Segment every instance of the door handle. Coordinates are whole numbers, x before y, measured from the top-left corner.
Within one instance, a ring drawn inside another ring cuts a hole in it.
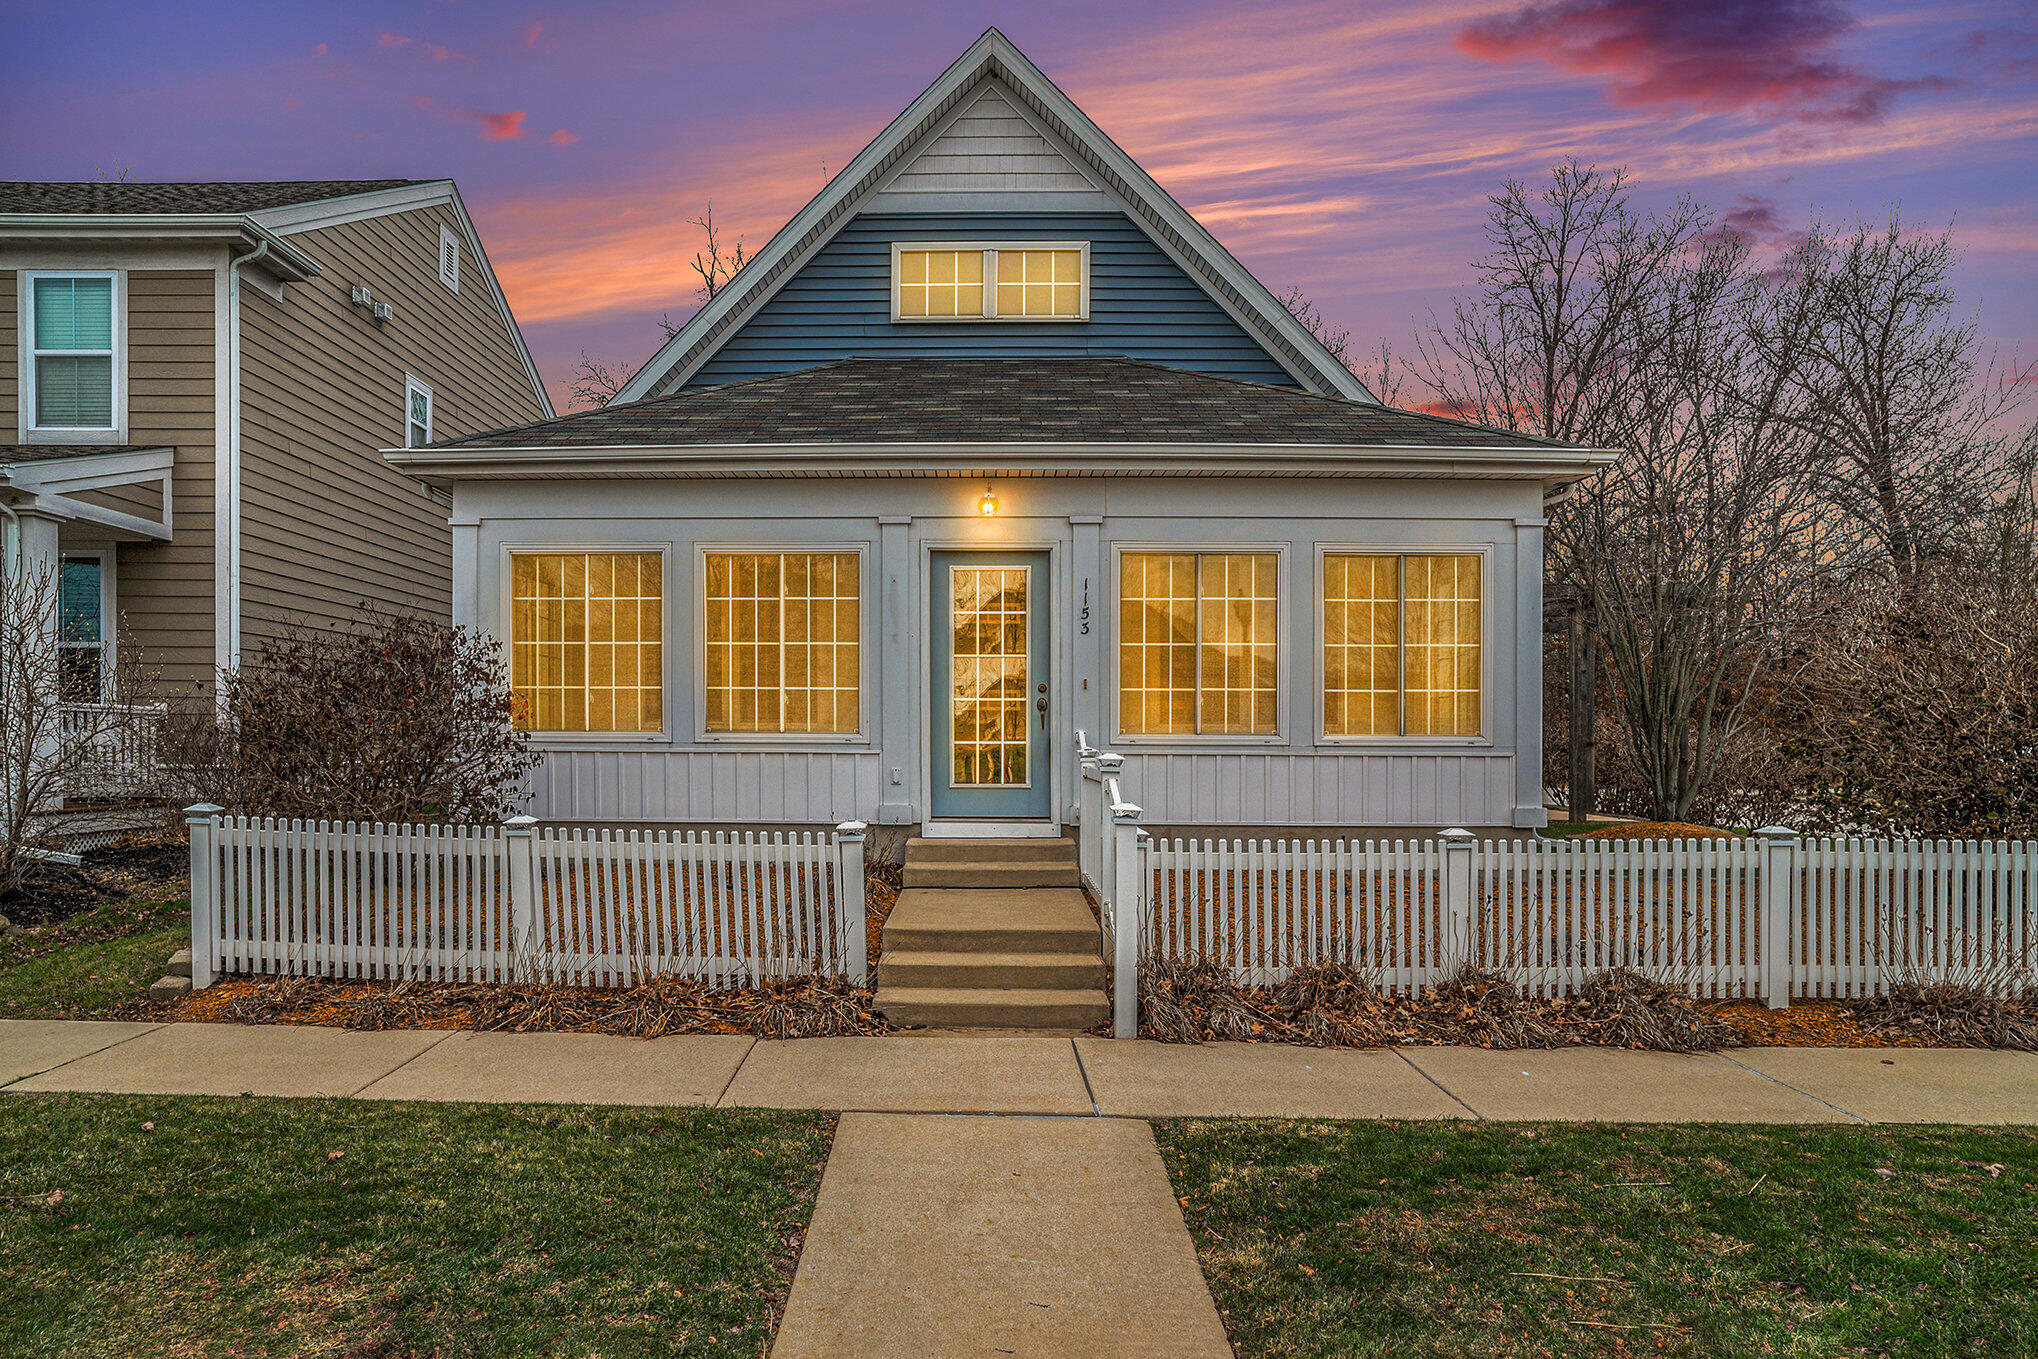
[[[1039,714],[1041,727],[1044,731],[1047,725],[1048,699],[1044,696],[1036,698],[1036,708]]]

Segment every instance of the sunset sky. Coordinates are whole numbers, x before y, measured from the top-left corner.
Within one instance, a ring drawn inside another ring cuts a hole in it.
[[[635,364],[656,348],[660,313],[679,321],[694,307],[692,218],[706,205],[754,250],[982,31],[994,23],[1273,289],[1299,284],[1363,345],[1405,338],[1470,279],[1488,195],[1508,176],[1536,177],[1565,155],[1628,168],[1651,206],[1688,191],[1773,248],[1809,218],[1904,217],[1958,230],[1963,301],[1990,337],[2038,352],[2038,5],[2026,0],[1902,4],[1809,0],[1575,0],[1523,6],[1477,0],[1359,4],[893,4],[481,3],[477,0],[298,4],[171,0],[142,4],[0,0],[0,178],[85,179],[124,168],[131,179],[455,177],[557,401],[582,350]]]

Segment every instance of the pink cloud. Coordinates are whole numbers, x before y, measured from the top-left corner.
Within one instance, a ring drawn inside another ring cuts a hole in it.
[[[524,110],[493,112],[457,107],[441,107],[432,96],[418,95],[411,98],[414,106],[437,117],[450,121],[470,122],[479,126],[481,139],[491,141],[518,140],[527,134],[524,125],[528,115]]]
[[[531,22],[522,35],[522,41],[525,46],[532,46],[536,44],[545,26],[545,20],[541,18]]]
[[[525,134],[523,125],[528,115],[524,110],[497,113],[477,112],[482,128],[482,137],[486,140],[510,140],[522,138]]]
[[[564,146],[576,143],[581,138],[565,129],[561,128],[554,131],[548,139],[551,145]]]
[[[1474,57],[1497,63],[1542,62],[1560,70],[1604,78],[1610,102],[1619,107],[1670,105],[1701,113],[1751,112],[1776,120],[1852,126],[1881,120],[1900,95],[1950,86],[1943,77],[1898,79],[1881,76],[1837,58],[1834,45],[1859,25],[1835,0],[1556,0],[1474,20],[1457,31],[1456,47]]]
[[[385,49],[399,48],[409,45],[412,40],[407,36],[384,32],[378,36],[378,46]]]
[[[317,57],[323,57],[327,55],[329,50],[328,44],[321,42],[314,47],[313,55]]]

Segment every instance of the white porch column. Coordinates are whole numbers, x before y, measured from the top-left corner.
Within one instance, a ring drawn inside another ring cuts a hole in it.
[[[1515,616],[1514,641],[1515,803],[1512,824],[1518,828],[1539,828],[1549,824],[1544,802],[1543,755],[1543,589],[1545,517],[1515,519]]]
[[[449,519],[452,543],[452,584],[451,617],[454,624],[471,630],[480,628],[482,623],[479,601],[479,519],[471,514],[463,515],[456,511]]]
[[[1110,739],[1104,720],[1103,669],[1102,664],[1103,602],[1106,597],[1100,515],[1070,515],[1073,540],[1070,576],[1071,661],[1073,672],[1070,684],[1074,703],[1072,729],[1087,733],[1092,743],[1101,749]],[[1079,777],[1073,785],[1080,795],[1082,785]]]
[[[879,692],[882,795],[875,819],[882,825],[912,825],[919,820],[911,795],[920,782],[922,721],[914,678],[920,632],[913,619],[915,557],[909,541],[910,516],[880,516],[877,569],[880,584],[878,628],[881,640],[876,661]]]

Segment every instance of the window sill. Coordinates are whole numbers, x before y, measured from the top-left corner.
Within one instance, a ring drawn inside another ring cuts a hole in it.
[[[867,747],[872,743],[869,733],[806,733],[698,732],[695,738],[696,743],[704,746],[745,748],[777,752],[804,747],[833,750],[845,747]]]
[[[118,427],[96,428],[53,428],[31,427],[22,432],[23,443],[32,444],[122,444],[126,442],[125,432]]]
[[[1413,751],[1492,751],[1495,747],[1494,739],[1486,737],[1405,736],[1344,737],[1320,736],[1317,741],[1319,747],[1346,750]]]
[[[608,733],[554,732],[526,732],[534,746],[547,749],[599,748],[620,744],[638,745],[671,744],[672,738],[669,732],[612,732]]]
[[[1159,753],[1177,750],[1188,752],[1205,750],[1211,747],[1257,749],[1290,747],[1293,741],[1282,735],[1263,736],[1224,734],[1198,735],[1121,735],[1113,736],[1107,748],[1122,746],[1151,750]]]

